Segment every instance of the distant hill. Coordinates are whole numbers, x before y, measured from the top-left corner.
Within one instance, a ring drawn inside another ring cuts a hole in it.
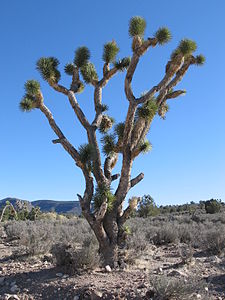
[[[54,211],[58,213],[70,213],[74,214],[79,215],[81,214],[81,210],[80,205],[78,201],[66,201],[46,200],[39,200],[33,201],[23,200],[16,198],[7,198],[0,200],[0,208],[4,206],[5,206],[6,202],[7,201],[11,202],[14,206],[15,205],[17,200],[27,203],[29,207],[35,206],[33,207],[39,206],[42,212],[49,212]]]

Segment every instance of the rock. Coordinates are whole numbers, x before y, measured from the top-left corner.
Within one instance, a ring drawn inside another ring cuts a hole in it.
[[[187,277],[187,274],[184,273],[180,271],[176,270],[172,270],[172,271],[168,273],[168,276],[176,277],[177,276]]]
[[[4,284],[5,278],[6,277],[0,277],[0,286]]]
[[[5,295],[4,300],[20,300],[20,298],[16,295],[5,294],[4,297]]]
[[[159,266],[158,270],[161,274],[163,271],[164,270],[160,267]]]
[[[61,273],[56,273],[57,278],[58,277],[62,277],[64,275]]]
[[[17,292],[19,289],[17,285],[13,285],[12,287],[11,285],[10,291],[13,293]]]
[[[84,289],[79,298],[79,299],[96,300],[102,299],[103,293],[101,291],[92,289],[93,288],[87,288],[85,289]]]
[[[105,268],[106,272],[112,272],[112,270],[110,266],[108,265],[106,265]]]
[[[12,286],[16,285],[16,281],[14,281],[10,283],[10,286]]]
[[[73,299],[74,300],[79,300],[79,295],[75,295]]]
[[[217,264],[221,263],[222,260],[217,256],[215,255],[213,256],[211,256],[205,259],[205,262],[210,262],[219,263]]]

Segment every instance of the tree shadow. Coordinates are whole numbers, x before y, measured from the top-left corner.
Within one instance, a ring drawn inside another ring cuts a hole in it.
[[[222,295],[224,298],[221,299],[225,299],[225,278],[225,274],[221,274],[219,275],[213,275],[208,277],[207,280],[207,281],[211,287],[211,289],[219,293],[221,297]]]
[[[66,300],[74,299],[74,296],[79,292],[74,288],[75,284],[76,278],[80,274],[76,274],[70,277],[68,281],[59,276],[55,275],[63,270],[57,267],[53,267],[48,269],[43,269],[36,271],[20,272],[4,276],[4,284],[0,288],[0,295],[9,294],[16,294],[15,292],[13,293],[10,291],[11,283],[15,282],[19,289],[19,294],[23,294],[32,295],[35,299],[48,299],[52,300],[61,299],[68,299]]]

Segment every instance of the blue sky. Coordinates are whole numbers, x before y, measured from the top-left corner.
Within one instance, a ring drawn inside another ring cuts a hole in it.
[[[131,41],[128,35],[128,23],[131,16],[139,15],[145,18],[147,22],[146,37],[151,36],[161,26],[168,26],[172,32],[173,38],[169,44],[151,49],[142,59],[133,80],[133,89],[137,96],[157,83],[164,75],[164,67],[172,51],[183,37],[194,39],[198,45],[197,53],[203,53],[206,57],[205,67],[192,67],[178,87],[187,90],[186,96],[170,101],[170,109],[165,121],[156,118],[148,136],[153,146],[152,152],[137,159],[131,175],[135,176],[141,172],[145,172],[145,178],[141,183],[131,190],[128,196],[150,194],[158,204],[171,204],[205,200],[213,197],[225,200],[225,116],[225,88],[224,83],[225,62],[224,58],[225,48],[224,30],[225,26],[225,2],[221,0],[214,1],[192,0],[187,2],[176,0],[167,1],[133,0],[114,1],[48,0],[31,1],[25,0],[17,1],[8,0],[1,2],[0,19],[1,36],[0,77],[1,86],[0,93],[1,104],[0,115],[1,140],[0,155],[0,199],[10,196],[29,200],[44,199],[76,200],[76,194],[83,192],[84,183],[81,172],[76,166],[68,154],[58,145],[50,143],[55,137],[43,115],[37,110],[30,113],[23,113],[17,108],[24,93],[24,83],[28,78],[40,80],[46,104],[51,110],[64,133],[77,147],[86,141],[83,129],[75,118],[66,98],[53,91],[41,79],[35,68],[36,61],[42,56],[55,56],[61,61],[60,68],[62,72],[62,83],[68,86],[70,77],[63,73],[63,65],[73,60],[74,50],[81,45],[87,45],[92,53],[91,61],[95,63],[98,73],[102,72],[102,50],[104,43],[114,39],[120,47],[119,57],[131,55]],[[109,105],[111,114],[118,121],[124,120],[127,107],[127,101],[123,92],[124,74],[118,74],[103,91],[103,102]],[[93,115],[93,89],[87,86],[85,92],[78,97],[79,103],[90,119]]]

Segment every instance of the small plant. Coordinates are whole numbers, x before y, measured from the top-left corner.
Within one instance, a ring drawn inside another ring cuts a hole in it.
[[[168,224],[167,225],[166,227],[165,225],[158,229],[153,237],[153,243],[156,245],[164,245],[172,243],[177,243],[178,241],[178,234],[177,230],[175,230],[173,226]]]
[[[179,249],[179,254],[181,258],[181,263],[184,264],[190,264],[192,262],[193,258],[193,253],[194,253],[193,249],[191,245],[185,245],[187,244],[180,246]]]
[[[100,263],[100,259],[97,250],[97,245],[91,239],[86,239],[80,248],[78,245],[73,244],[63,243],[53,245],[51,252],[55,261],[56,265],[65,269],[70,273],[74,273],[80,270],[87,269],[92,269],[96,267]]]
[[[184,279],[182,278],[171,278],[171,279],[165,276],[159,276],[161,277],[151,279],[150,282],[153,287],[152,293],[153,295],[152,299],[157,300],[188,300],[195,299],[194,295],[198,294],[202,296],[204,295],[204,297],[200,299],[207,299],[206,291],[204,282],[201,281],[195,278]]]

